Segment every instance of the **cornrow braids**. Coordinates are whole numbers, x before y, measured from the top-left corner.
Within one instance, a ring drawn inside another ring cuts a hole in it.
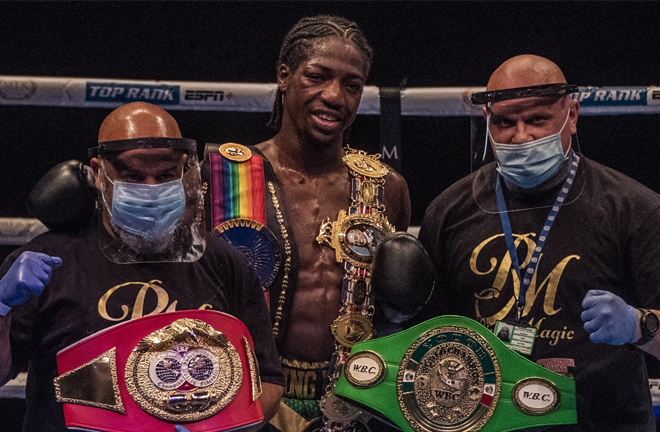
[[[355,22],[336,16],[321,15],[302,18],[291,28],[285,37],[282,44],[276,66],[277,71],[281,64],[285,64],[293,71],[297,70],[301,63],[308,59],[311,51],[317,39],[334,36],[340,37],[354,44],[362,53],[365,59],[363,71],[366,79],[369,73],[373,57],[373,52],[364,35]],[[268,125],[279,132],[282,122],[283,100],[283,93],[278,89],[276,93],[272,113]]]

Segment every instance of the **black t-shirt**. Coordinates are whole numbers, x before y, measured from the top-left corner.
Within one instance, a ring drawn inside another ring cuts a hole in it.
[[[283,386],[283,377],[272,335],[266,303],[257,277],[245,259],[228,243],[214,236],[209,236],[205,253],[197,263],[160,263],[116,264],[107,259],[98,248],[97,224],[93,223],[82,230],[70,233],[48,232],[39,236],[10,255],[0,269],[3,276],[19,254],[24,251],[42,252],[63,258],[62,266],[54,270],[51,281],[40,297],[32,297],[23,305],[13,308],[11,328],[12,370],[16,375],[29,363],[26,393],[27,409],[24,431],[66,431],[61,405],[55,401],[53,378],[57,376],[56,355],[59,350],[107,327],[132,319],[158,313],[191,309],[209,309],[229,313],[245,323],[253,339],[262,381]]]
[[[523,320],[537,327],[538,331],[531,359],[549,369],[576,378],[578,426],[563,426],[550,430],[573,431],[655,431],[651,402],[643,352],[635,348],[592,343],[581,321],[581,303],[588,290],[595,289],[613,292],[635,307],[660,307],[660,196],[624,175],[587,159],[582,156],[577,178],[546,239],[536,273],[528,291]],[[457,314],[472,318],[492,329],[498,319],[513,318],[515,313],[514,280],[495,197],[496,168],[490,164],[453,185],[435,199],[427,211],[420,229],[420,239],[436,265],[439,277],[439,287],[423,316]],[[521,269],[527,265],[557,193],[558,189],[533,197],[516,195],[504,190]],[[516,276],[515,291],[517,295],[518,283]]]

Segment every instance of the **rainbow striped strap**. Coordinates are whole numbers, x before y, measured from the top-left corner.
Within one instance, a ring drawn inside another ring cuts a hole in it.
[[[266,225],[264,168],[262,156],[255,155],[246,147],[238,144],[228,143],[221,146],[219,152],[209,154],[211,176],[209,185],[212,202],[212,214],[213,228],[228,220],[239,218],[254,220],[263,225]]]
[[[253,266],[257,273],[268,300],[268,290],[277,278],[281,261],[281,250],[276,238],[267,226],[264,161],[260,155],[254,154],[248,147],[234,143],[225,143],[216,150],[208,154],[210,169],[209,188],[211,203],[211,215],[214,233],[223,238],[239,249]]]

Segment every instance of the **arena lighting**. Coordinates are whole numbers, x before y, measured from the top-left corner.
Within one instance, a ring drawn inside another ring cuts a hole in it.
[[[115,108],[123,104],[136,101],[144,101],[159,105],[169,111],[271,112],[276,90],[275,83],[252,83],[132,80],[97,78],[43,77],[33,76],[0,76],[0,106],[44,106],[68,108]],[[472,105],[470,98],[474,93],[485,92],[485,87],[411,87],[395,89],[370,85],[365,86],[358,114],[363,115],[380,115],[383,96],[386,92],[390,98],[394,95],[400,100],[400,116],[444,117],[461,116],[482,116],[481,107]],[[580,115],[660,114],[660,86],[638,86],[604,87],[578,86],[579,92],[572,95],[580,101]],[[32,218],[18,218],[6,217],[0,219],[0,245],[22,245],[47,229],[37,220]]]

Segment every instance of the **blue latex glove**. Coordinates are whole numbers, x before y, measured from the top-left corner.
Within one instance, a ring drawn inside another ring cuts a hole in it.
[[[45,287],[50,281],[53,270],[62,264],[62,259],[58,257],[52,257],[46,254],[26,251],[21,253],[5,275],[0,281],[0,301],[8,306],[17,306],[22,304],[28,299],[30,295],[40,295],[43,291]]]
[[[604,343],[612,345],[622,345],[627,343],[634,342],[637,334],[638,320],[638,311],[616,295],[610,292],[597,290],[591,290],[587,292],[582,304],[583,311],[581,315],[585,331],[589,332],[591,341],[595,343]]]
[[[186,427],[179,425],[175,425],[175,432],[190,432]]]

